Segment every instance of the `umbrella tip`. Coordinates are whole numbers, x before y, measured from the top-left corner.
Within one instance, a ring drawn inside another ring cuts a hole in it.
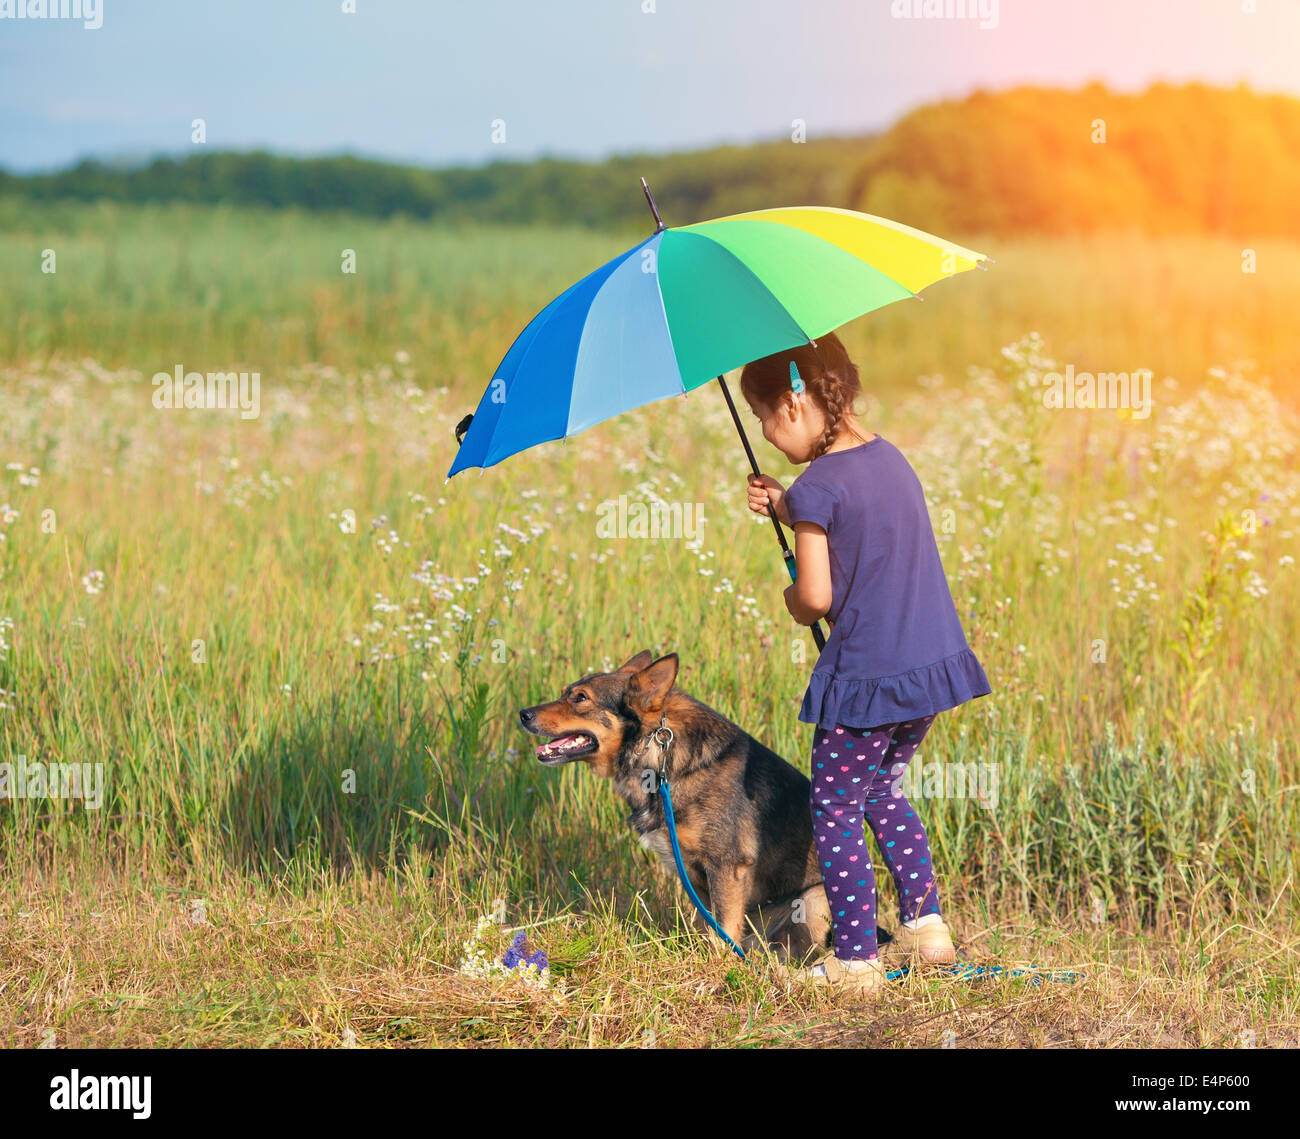
[[[642,176],[640,180],[644,195],[651,210],[657,226],[656,233],[660,232],[666,228],[658,209],[653,196],[648,186],[646,179]]]

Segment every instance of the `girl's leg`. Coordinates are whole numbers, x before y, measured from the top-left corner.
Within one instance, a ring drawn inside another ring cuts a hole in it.
[[[869,790],[883,756],[891,749],[893,724],[881,728],[861,730],[840,726],[815,729],[812,757],[810,802],[816,849],[832,917],[834,954],[842,960],[871,959],[878,957],[875,877],[864,835],[863,812]]]
[[[914,920],[924,915],[941,913],[927,834],[910,802],[903,795],[900,785],[904,771],[936,717],[932,715],[890,726],[892,730],[877,758],[878,763],[870,783],[865,803],[865,814],[896,885],[902,921]]]

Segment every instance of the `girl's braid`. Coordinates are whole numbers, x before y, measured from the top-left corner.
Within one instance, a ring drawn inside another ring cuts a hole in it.
[[[826,425],[813,451],[813,459],[821,457],[834,440],[846,407],[851,401],[851,393],[833,377],[827,376],[830,381],[819,386],[818,394],[826,417]]]

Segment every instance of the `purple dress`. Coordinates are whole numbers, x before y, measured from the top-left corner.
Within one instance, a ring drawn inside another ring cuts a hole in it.
[[[911,720],[946,710],[992,691],[983,669],[965,637],[939,555],[921,483],[906,457],[879,433],[871,442],[816,458],[785,492],[790,520],[813,522],[827,532],[833,598],[827,617],[835,625],[812,673],[799,715],[801,721],[827,727],[867,728]]]

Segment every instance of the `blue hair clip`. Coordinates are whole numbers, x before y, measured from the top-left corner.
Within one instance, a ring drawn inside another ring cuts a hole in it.
[[[794,360],[790,360],[790,381],[792,393],[803,393],[805,390],[805,385],[800,375]]]

